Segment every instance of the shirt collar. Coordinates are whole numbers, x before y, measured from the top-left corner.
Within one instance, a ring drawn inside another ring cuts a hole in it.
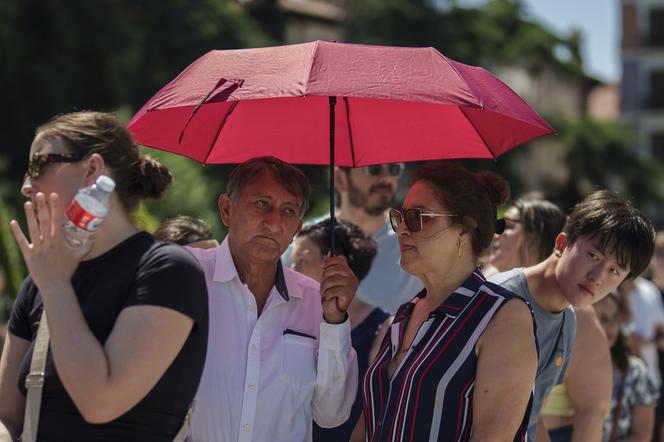
[[[463,310],[469,301],[477,292],[486,279],[478,267],[449,297],[430,313],[430,317],[442,315],[446,315],[456,317],[461,310]],[[396,314],[394,322],[399,322],[404,320],[411,315],[416,303],[427,295],[425,287],[408,303],[404,304]]]
[[[244,282],[238,273],[231,255],[227,236],[222,243],[217,249],[215,267],[213,276],[213,280],[217,282],[228,282],[235,278],[244,284]],[[290,299],[283,268],[282,260],[278,260],[277,267],[276,277],[274,285],[278,292],[286,302]]]

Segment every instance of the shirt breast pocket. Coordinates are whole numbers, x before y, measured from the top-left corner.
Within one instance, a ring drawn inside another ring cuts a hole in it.
[[[313,386],[316,380],[318,341],[309,337],[295,335],[290,333],[282,335],[281,342],[282,377],[284,381],[297,388],[304,388]]]

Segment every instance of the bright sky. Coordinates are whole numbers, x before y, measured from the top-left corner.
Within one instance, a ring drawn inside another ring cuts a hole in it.
[[[567,34],[574,29],[580,29],[583,35],[582,46],[582,55],[586,73],[604,81],[617,81],[620,76],[620,40],[621,36],[620,23],[620,0],[523,0],[531,18],[541,22],[555,31]],[[462,0],[461,4],[474,5],[483,4],[484,0]]]

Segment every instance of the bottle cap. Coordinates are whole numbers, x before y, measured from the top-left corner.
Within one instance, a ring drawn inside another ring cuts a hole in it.
[[[108,176],[104,175],[102,175],[97,179],[96,184],[100,189],[108,193],[111,193],[114,189],[116,184],[115,183],[113,179]]]

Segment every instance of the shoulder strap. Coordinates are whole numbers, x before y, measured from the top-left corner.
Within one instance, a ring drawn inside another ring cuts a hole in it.
[[[21,438],[21,442],[36,442],[44,381],[44,374],[50,338],[45,309],[41,317],[31,359],[30,370],[26,377],[25,384],[27,391],[23,430]],[[187,433],[189,429],[194,406],[194,400],[189,407],[182,426],[174,438],[174,442],[184,442]]]
[[[182,426],[174,438],[173,442],[184,442],[191,423],[191,419],[195,403],[195,398],[191,403],[189,407]]]
[[[23,428],[23,432],[21,438],[21,442],[35,442],[37,438],[37,434],[44,381],[44,374],[49,344],[50,337],[45,309],[42,313],[33,350],[29,372],[25,380],[25,384],[27,391],[26,403]]]

